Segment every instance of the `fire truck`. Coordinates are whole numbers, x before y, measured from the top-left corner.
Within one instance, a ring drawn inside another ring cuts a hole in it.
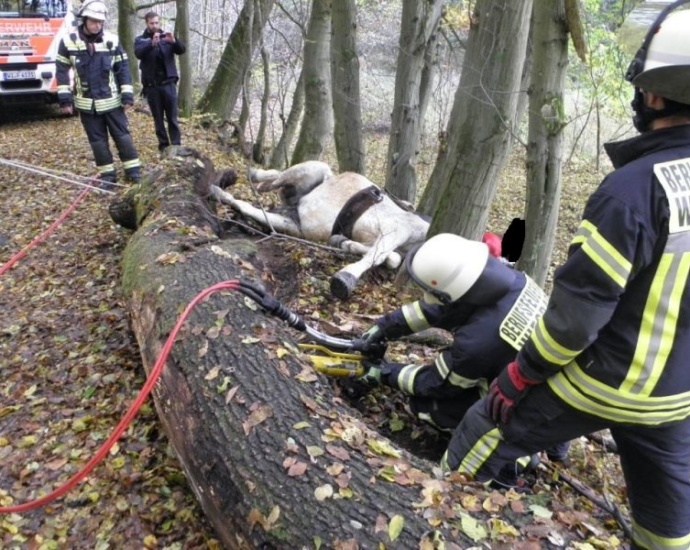
[[[57,50],[61,39],[76,29],[76,20],[69,0],[0,0],[0,107],[5,108],[9,105],[57,102],[56,61]]]

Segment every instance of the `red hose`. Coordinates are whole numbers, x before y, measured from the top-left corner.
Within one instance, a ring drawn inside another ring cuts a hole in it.
[[[190,302],[182,313],[167,339],[155,364],[142,389],[136,399],[132,404],[125,415],[118,424],[111,435],[81,470],[74,475],[63,485],[47,495],[35,500],[19,505],[0,507],[1,514],[24,512],[38,508],[64,495],[75,486],[81,480],[88,475],[105,456],[126,429],[152,390],[160,375],[180,329],[193,308],[201,301],[212,293],[223,290],[236,290],[239,285],[239,280],[229,280],[218,283],[203,290]]]
[[[28,251],[46,238],[55,231],[58,226],[72,213],[89,192],[92,188],[86,187],[75,200],[50,226],[40,235],[33,240],[18,253],[14,255],[11,259],[0,267],[0,277],[18,261],[26,255]]]

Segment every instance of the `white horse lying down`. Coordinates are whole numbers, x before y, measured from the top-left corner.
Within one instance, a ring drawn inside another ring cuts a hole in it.
[[[422,217],[399,206],[379,188],[362,175],[350,171],[335,176],[327,164],[317,161],[308,161],[293,166],[282,172],[275,170],[252,170],[249,175],[251,181],[259,182],[257,189],[261,192],[278,190],[287,214],[263,211],[217,187],[212,188],[214,198],[229,205],[250,220],[279,232],[317,242],[323,242],[363,256],[359,261],[349,264],[331,278],[331,293],[344,300],[350,296],[362,274],[371,267],[382,264],[395,270],[400,264],[404,253],[411,247],[424,241],[429,225]]]

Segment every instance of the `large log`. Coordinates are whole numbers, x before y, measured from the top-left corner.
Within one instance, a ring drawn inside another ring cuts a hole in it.
[[[466,510],[468,499],[477,499],[481,486],[461,483],[459,475],[441,477],[434,464],[408,454],[368,427],[348,405],[334,395],[330,382],[315,373],[294,346],[300,335],[280,321],[262,313],[251,300],[236,292],[215,293],[193,310],[173,348],[153,393],[158,414],[196,495],[225,548],[381,548],[434,548],[426,538],[443,532],[449,549],[473,545],[460,527],[464,517],[486,515],[482,507]],[[280,297],[281,285],[272,285],[272,265],[282,257],[268,246],[251,242],[244,236],[220,236],[212,204],[207,201],[209,185],[219,179],[210,162],[191,151],[180,149],[170,155],[144,182],[111,205],[112,219],[136,228],[124,254],[122,284],[145,368],[149,373],[181,311],[200,291],[220,281],[243,277],[266,285]]]

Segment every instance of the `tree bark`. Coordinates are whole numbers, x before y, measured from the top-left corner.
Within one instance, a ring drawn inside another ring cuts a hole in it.
[[[119,0],[117,3],[118,19],[117,32],[120,43],[127,55],[133,85],[139,84],[140,80],[137,60],[134,54],[134,43],[135,33],[132,29],[136,29],[141,22],[137,17],[137,9],[133,0]]]
[[[525,242],[518,267],[527,273],[542,287],[546,281],[556,234],[561,187],[563,129],[566,123],[565,118],[563,93],[568,62],[568,33],[563,0],[535,0],[533,29],[534,45],[529,110],[529,130],[527,156],[527,197]]]
[[[395,93],[390,137],[387,158],[388,168],[386,176],[385,188],[395,196],[412,203],[416,201],[416,178],[415,163],[428,96],[423,86],[429,86],[430,69],[426,63],[435,57],[429,53],[435,46],[436,32],[444,4],[444,0],[434,0],[422,2],[415,0],[404,0],[401,21],[401,27],[396,68]]]
[[[312,0],[311,13],[305,43],[303,69],[304,77],[303,82],[305,93],[305,105],[301,128],[292,156],[291,165],[310,160],[320,159],[332,129],[332,101],[331,90],[330,55],[331,0]]]
[[[334,123],[334,138],[339,172],[351,171],[365,175],[365,153],[363,144],[357,33],[357,10],[355,0],[340,0],[333,3],[332,22],[331,68]]]
[[[224,547],[229,548],[430,548],[429,533],[442,533],[450,550],[474,545],[459,528],[471,514],[458,504],[477,500],[484,486],[468,483],[456,473],[443,477],[433,474],[433,464],[410,455],[366,426],[321,376],[316,374],[296,349],[297,332],[257,309],[254,302],[238,293],[229,291],[210,295],[192,311],[177,338],[152,394],[157,412],[196,495]],[[168,149],[160,166],[111,205],[111,215],[118,224],[127,219],[136,229],[123,255],[122,286],[145,369],[150,372],[182,310],[204,289],[225,280],[241,278],[268,285],[274,279],[288,286],[297,273],[273,275],[276,268],[289,268],[284,252],[270,242],[255,243],[232,234],[221,240],[212,205],[208,201],[210,185],[226,174],[216,174],[209,160],[182,147]],[[545,537],[557,532],[566,542],[573,538],[567,526],[555,524],[542,535],[541,548],[549,547]],[[495,521],[495,512],[485,512],[480,507],[471,513],[481,524]],[[285,286],[272,290],[279,299],[287,290]],[[523,527],[530,528],[530,515],[525,516]]]
[[[281,135],[279,139],[278,143],[271,153],[271,158],[269,162],[269,167],[275,169],[282,170],[288,167],[290,146],[296,133],[301,116],[304,109],[305,97],[304,72],[300,72],[292,98],[292,102],[289,113],[286,120],[282,113],[280,119],[284,121]]]
[[[193,79],[192,64],[190,46],[190,37],[188,0],[176,0],[175,35],[180,37],[187,48],[187,52],[179,57],[180,75],[178,101],[180,114],[184,117],[191,116],[193,109]]]
[[[473,239],[479,239],[485,228],[490,204],[495,194],[499,175],[507,157],[513,132],[523,65],[526,53],[529,20],[531,14],[532,0],[518,0],[511,2],[500,0],[478,0],[473,13],[463,68],[448,125],[448,146],[440,154],[420,203],[420,211],[433,216],[429,236],[441,232],[451,232]]]
[[[276,0],[246,0],[241,13],[231,33],[213,77],[198,104],[198,109],[203,112],[213,113],[225,120],[231,119],[234,108],[243,86],[245,76],[251,65],[254,47],[260,43],[260,36]],[[256,17],[251,16],[256,12]]]

